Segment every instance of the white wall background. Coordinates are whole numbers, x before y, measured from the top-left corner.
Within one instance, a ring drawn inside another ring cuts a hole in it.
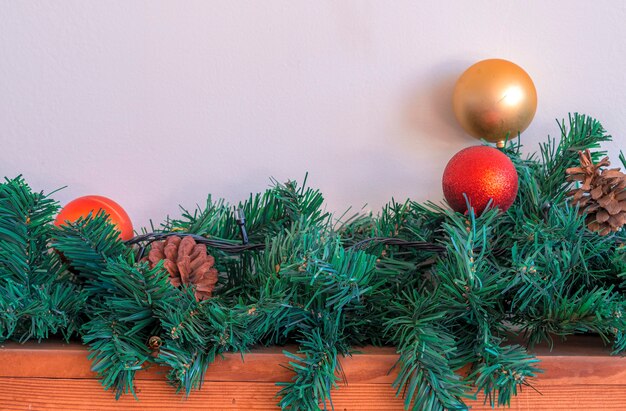
[[[535,82],[540,100],[536,118],[522,138],[529,149],[549,135],[559,134],[554,119],[575,110],[597,116],[616,140],[611,149],[615,164],[626,134],[626,2],[618,1],[385,1],[23,1],[0,1],[0,177],[23,173],[34,188],[48,191],[66,185],[70,186],[55,196],[64,203],[83,194],[104,194],[122,203],[138,226],[178,213],[178,203],[190,207],[204,202],[207,192],[234,201],[266,188],[272,175],[280,180],[301,179],[308,170],[310,183],[324,191],[329,210],[342,211],[349,205],[377,208],[391,199],[440,200],[440,176],[449,158],[460,149],[477,143],[455,123],[449,101],[455,80],[469,65],[485,58],[497,57],[512,60],[527,70]]]

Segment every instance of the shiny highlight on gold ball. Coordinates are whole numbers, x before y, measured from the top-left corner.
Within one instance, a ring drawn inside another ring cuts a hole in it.
[[[453,97],[453,107],[455,115],[463,129],[475,138],[482,139],[502,145],[507,136],[514,138],[529,126],[535,114],[537,106],[537,93],[533,82],[529,75],[519,66],[509,61],[501,59],[487,59],[479,62],[471,66],[461,75],[456,84]]]

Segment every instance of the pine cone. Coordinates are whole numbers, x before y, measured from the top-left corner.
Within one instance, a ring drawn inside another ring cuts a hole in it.
[[[606,169],[610,164],[607,156],[594,165],[589,149],[584,152],[579,150],[580,166],[566,169],[567,181],[581,183],[580,187],[571,190],[566,194],[572,196],[571,201],[573,205],[578,205],[581,214],[585,212],[587,226],[590,230],[598,232],[602,236],[618,230],[626,223],[626,175],[617,169]]]
[[[182,284],[190,284],[194,285],[194,293],[198,301],[211,297],[213,290],[218,279],[218,273],[214,266],[214,257],[207,254],[206,246],[202,244],[197,244],[193,238],[188,236],[183,238],[176,236],[172,236],[163,241],[154,242],[148,255],[148,259],[152,268],[162,260],[165,260],[163,265],[170,275],[170,280],[173,285],[178,287]]]

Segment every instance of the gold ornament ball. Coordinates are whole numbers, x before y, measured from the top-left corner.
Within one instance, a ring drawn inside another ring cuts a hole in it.
[[[471,66],[461,75],[456,84],[453,96],[453,107],[455,115],[463,129],[476,138],[494,142],[503,147],[507,134],[510,138],[514,138],[528,127],[534,117],[537,106],[537,93],[533,82],[529,75],[519,66],[509,61],[501,59],[487,59],[479,62]]]

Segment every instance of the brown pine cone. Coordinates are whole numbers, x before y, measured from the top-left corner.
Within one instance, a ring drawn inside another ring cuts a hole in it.
[[[571,190],[566,194],[571,197],[572,205],[578,205],[581,214],[585,212],[587,226],[590,230],[598,232],[602,236],[618,230],[626,223],[626,175],[618,169],[604,169],[610,165],[608,157],[603,158],[600,162],[594,164],[589,149],[584,152],[579,150],[580,166],[567,169],[567,181],[581,183],[580,187]]]
[[[170,280],[173,285],[178,287],[182,284],[190,284],[194,286],[194,293],[198,301],[211,297],[213,290],[218,279],[218,272],[214,265],[215,262],[214,257],[207,254],[206,245],[196,243],[192,237],[186,236],[183,238],[176,236],[171,236],[165,240],[152,243],[151,249],[148,255],[148,259],[151,267],[155,266],[162,260],[164,260],[163,265],[170,275]]]

